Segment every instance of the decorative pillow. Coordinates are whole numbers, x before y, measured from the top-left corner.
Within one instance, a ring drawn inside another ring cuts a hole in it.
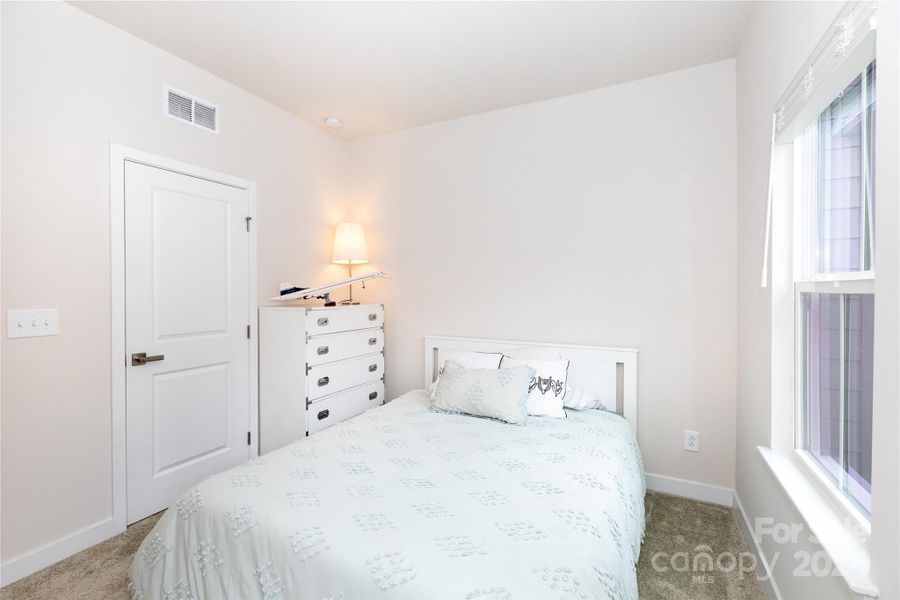
[[[430,397],[433,401],[437,383],[440,379],[447,360],[451,360],[464,367],[470,369],[498,369],[503,355],[502,353],[488,353],[465,351],[456,351],[448,350],[442,352],[442,358],[439,364],[437,379],[429,388],[430,393]]]
[[[501,360],[500,368],[503,369],[522,366],[529,366],[536,372],[529,386],[528,409],[528,414],[535,416],[544,416],[556,418],[566,418],[563,403],[566,391],[567,373],[569,360],[555,360],[517,359],[505,356]]]
[[[595,392],[587,388],[581,386],[577,386],[573,388],[567,387],[564,402],[564,407],[579,410],[596,409],[603,410],[609,410],[599,395]]]
[[[561,352],[557,349],[548,347],[536,346],[523,346],[508,349],[503,351],[503,355],[512,358],[523,360],[559,360],[564,358]]]
[[[452,360],[446,361],[442,375],[437,383],[432,408],[441,411],[455,413],[462,413],[501,420],[511,424],[524,425],[528,415],[527,408],[530,382],[534,376],[534,370],[526,365],[507,369],[468,369]]]

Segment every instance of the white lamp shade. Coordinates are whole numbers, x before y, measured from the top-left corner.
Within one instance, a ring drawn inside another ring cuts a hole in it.
[[[338,264],[356,264],[365,263],[369,262],[364,230],[361,224],[355,223],[339,223],[336,228],[333,245],[333,249],[332,262]]]

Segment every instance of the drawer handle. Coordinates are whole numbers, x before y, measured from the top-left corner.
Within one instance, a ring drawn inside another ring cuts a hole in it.
[[[370,372],[374,372],[378,369],[377,364],[371,364],[370,366],[369,364],[368,371]]]
[[[319,318],[317,321],[317,325],[321,327],[322,326],[327,326],[329,323],[329,319],[326,317],[322,317],[324,318]]]
[[[331,379],[327,376],[319,378],[317,383],[319,387],[322,387],[329,384],[330,380]]]
[[[318,421],[319,420],[323,420],[327,418],[328,418],[329,414],[330,414],[328,409],[327,409],[320,411],[317,416]]]
[[[377,392],[371,392],[369,395],[369,400],[373,400],[377,398],[378,394]]]
[[[371,321],[375,321],[377,318],[377,314],[375,313],[370,313],[368,316],[368,320]]]
[[[317,354],[321,356],[322,355],[328,354],[329,350],[329,346],[322,346],[317,349]]]
[[[377,338],[373,337],[371,338],[369,338],[368,343],[370,345],[375,345],[377,342]]]

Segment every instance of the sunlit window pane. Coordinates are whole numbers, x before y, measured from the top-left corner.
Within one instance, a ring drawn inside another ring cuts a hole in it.
[[[871,510],[872,432],[873,364],[874,334],[874,295],[860,295],[846,296],[846,398],[846,454],[845,465],[847,474],[846,491],[867,513]]]
[[[816,270],[821,273],[857,272],[871,269],[872,220],[874,199],[872,164],[872,151],[874,147],[875,63],[871,63],[863,75],[858,76],[820,115],[817,123],[818,171],[816,197]]]
[[[807,450],[833,482],[860,508],[867,513],[871,510],[872,405],[874,310],[874,294],[801,293],[800,298],[801,323],[802,393],[802,449]]]
[[[805,385],[804,418],[805,431],[803,447],[811,453],[836,484],[841,479],[841,399],[842,395],[841,356],[841,296],[834,294],[802,294],[804,318],[804,381]]]

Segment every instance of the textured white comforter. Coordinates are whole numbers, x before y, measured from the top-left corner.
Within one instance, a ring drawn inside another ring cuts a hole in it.
[[[644,482],[641,457],[629,424],[619,416],[601,411],[568,412],[569,419],[530,418],[525,427],[472,417],[431,412],[424,391],[413,391],[388,404],[197,484],[169,509],[142,544],[130,571],[134,599],[276,599],[463,598],[477,600],[508,598],[638,598],[635,569],[644,527]]]

